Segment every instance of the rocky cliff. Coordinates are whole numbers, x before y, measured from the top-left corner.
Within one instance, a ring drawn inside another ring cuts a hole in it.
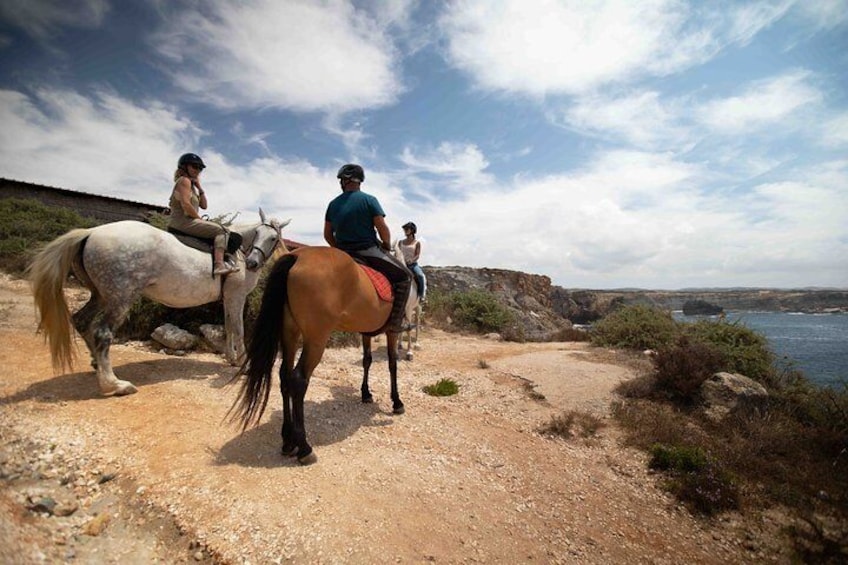
[[[481,289],[490,291],[518,317],[529,337],[550,333],[574,324],[587,324],[602,317],[620,305],[641,304],[669,310],[682,310],[686,301],[702,301],[720,307],[726,311],[776,311],[821,313],[832,312],[848,312],[848,290],[713,289],[670,291],[630,290],[593,290],[567,289],[551,284],[550,277],[500,269],[457,267],[429,267],[424,267],[430,288],[441,292],[462,291]]]

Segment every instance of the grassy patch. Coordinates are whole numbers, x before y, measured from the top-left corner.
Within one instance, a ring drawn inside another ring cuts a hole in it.
[[[456,395],[459,391],[459,385],[453,380],[448,378],[444,378],[433,384],[424,386],[422,391],[431,396],[436,396],[440,397]]]
[[[575,437],[588,438],[595,436],[598,431],[605,426],[602,420],[593,414],[574,410],[553,416],[550,421],[540,427],[539,432],[545,435],[556,436],[568,439]]]

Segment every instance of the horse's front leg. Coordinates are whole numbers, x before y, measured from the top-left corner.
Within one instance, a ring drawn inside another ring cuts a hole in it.
[[[390,377],[391,393],[391,397],[393,404],[393,414],[403,414],[405,411],[404,405],[399,396],[397,380],[397,345],[399,337],[399,333],[389,332],[386,333],[387,341],[388,360]]]
[[[363,376],[361,387],[361,398],[363,403],[373,403],[373,398],[369,386],[369,372],[372,361],[372,356],[371,337],[363,334],[362,338],[363,360],[362,358]]]
[[[244,337],[244,307],[246,298],[242,292],[234,292],[225,293],[224,300],[224,322],[226,338],[226,349],[224,353],[226,359],[229,364],[235,366],[240,364],[245,352]],[[240,273],[235,273],[227,276],[236,276]]]

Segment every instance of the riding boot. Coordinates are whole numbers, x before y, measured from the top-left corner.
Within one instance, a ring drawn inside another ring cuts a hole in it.
[[[406,305],[408,298],[412,281],[408,278],[403,281],[396,283],[394,287],[394,300],[392,309],[386,326],[387,330],[400,333],[403,329],[403,321],[405,313]]]

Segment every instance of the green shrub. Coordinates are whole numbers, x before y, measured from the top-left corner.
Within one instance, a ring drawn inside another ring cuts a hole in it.
[[[671,446],[656,444],[651,449],[650,468],[660,470],[669,474],[672,478],[665,485],[679,499],[701,512],[710,515],[726,510],[739,508],[739,492],[735,481],[730,473],[726,471],[700,448],[687,446]]]
[[[651,349],[657,349],[671,344],[679,332],[678,325],[674,320],[670,312],[642,305],[630,305],[616,310],[593,325],[590,331],[591,341],[594,345],[609,347],[620,347],[640,350]]]
[[[769,349],[767,339],[761,334],[737,322],[701,320],[693,324],[685,324],[685,333],[694,340],[711,344],[725,356],[722,370],[742,374],[763,384],[768,387],[775,387],[774,356]]]
[[[695,399],[702,383],[715,373],[725,367],[725,353],[712,344],[690,340],[687,336],[681,336],[673,345],[661,348],[653,359],[655,370],[655,384],[656,392],[670,398],[690,405]]]
[[[463,292],[443,292],[433,289],[428,295],[427,315],[429,320],[436,323],[447,323],[449,319],[454,324],[461,329],[480,333],[495,332],[502,333],[509,330],[515,320],[514,315],[504,306],[500,304],[492,293],[478,289],[474,289]]]
[[[63,208],[48,206],[35,199],[8,198],[0,200],[0,269],[11,274],[22,275],[26,267],[41,246],[72,229],[92,227],[98,224],[95,220],[81,216],[74,211]]]
[[[423,391],[430,396],[451,396],[457,394],[459,391],[459,385],[454,380],[447,378],[443,378],[434,384],[423,387]]]

